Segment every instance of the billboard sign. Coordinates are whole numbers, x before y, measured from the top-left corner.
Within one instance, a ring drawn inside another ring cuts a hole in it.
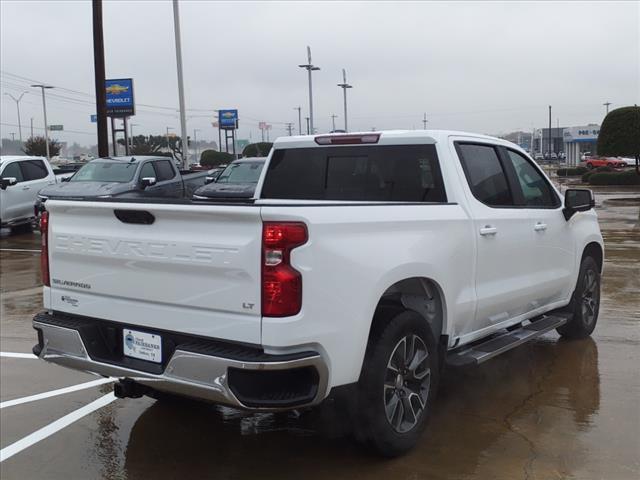
[[[218,118],[219,124],[221,129],[238,129],[238,109],[233,109],[231,110],[219,110],[219,114]]]
[[[49,131],[63,131],[63,125],[49,125]]]
[[[90,121],[93,123],[97,123],[97,115],[90,115]]]
[[[130,77],[129,79],[109,79],[105,81],[106,97],[107,115],[113,117],[126,117],[135,115],[134,97],[133,88],[133,81]]]

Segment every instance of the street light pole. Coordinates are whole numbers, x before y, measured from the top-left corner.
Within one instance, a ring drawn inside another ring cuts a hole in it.
[[[185,170],[188,166],[188,142],[186,120],[186,113],[184,91],[181,46],[179,11],[178,0],[173,0],[174,26],[175,39],[178,82],[181,132],[182,154],[182,165]]]
[[[344,114],[344,128],[345,132],[348,132],[347,113],[347,89],[352,88],[352,85],[348,84],[346,78],[346,73],[345,69],[342,69],[343,77],[343,83],[336,85],[343,89]]]
[[[167,148],[170,153],[172,153],[171,148],[170,149],[169,136],[169,130],[173,130],[173,128],[167,126],[166,129],[166,134]],[[173,158],[173,154],[172,154],[172,158]]]
[[[51,161],[50,160],[49,138],[48,135],[48,126],[46,110],[45,89],[50,89],[54,88],[53,86],[41,84],[35,84],[30,87],[40,88],[42,93],[43,110],[44,120],[45,135],[46,151],[47,160]]]
[[[335,131],[335,120],[337,117],[337,115],[333,114],[331,115],[332,123],[332,131]]]
[[[606,108],[606,113],[608,116],[609,110],[609,106],[613,103],[609,102],[605,102],[604,104],[603,102],[603,106],[607,107]]]
[[[305,117],[306,122],[307,134],[308,136],[310,133],[310,119],[309,117]]]
[[[23,91],[17,99],[12,95],[9,93],[5,93],[5,95],[9,96],[11,99],[15,101],[17,110],[18,125],[19,133],[19,139],[21,146],[23,141],[22,137],[21,124],[20,109],[19,104],[24,95],[28,92],[27,91]]]
[[[194,129],[194,143],[196,159],[196,162],[199,162],[199,153],[197,143],[197,132],[201,130],[199,129]]]
[[[299,106],[297,107],[293,107],[295,108],[293,109],[298,111],[298,121],[299,131],[299,135],[302,135],[301,111],[301,107]]]
[[[307,46],[308,64],[299,65],[300,68],[304,68],[308,71],[309,93],[309,109],[310,133],[314,134],[313,113],[313,106],[312,83],[312,71],[320,70],[320,67],[314,66],[312,63],[311,55],[311,51],[309,46]]]

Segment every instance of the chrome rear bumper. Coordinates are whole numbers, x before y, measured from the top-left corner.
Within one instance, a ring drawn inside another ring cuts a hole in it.
[[[293,359],[288,355],[285,360],[276,361],[248,361],[225,358],[182,350],[177,346],[162,373],[156,374],[128,368],[119,365],[97,361],[92,359],[78,330],[50,324],[39,320],[40,315],[34,318],[33,327],[39,331],[39,344],[34,347],[34,353],[42,360],[70,368],[106,376],[132,380],[141,385],[157,390],[209,401],[230,406],[252,410],[279,410],[306,407],[320,403],[327,394],[328,372],[327,367],[320,354],[308,352],[303,358]],[[261,406],[259,401],[244,402],[240,400],[229,384],[229,368],[244,372],[266,372],[289,371],[311,367],[317,372],[317,387],[311,399],[305,399],[301,404],[288,404],[276,405],[272,402],[265,406]]]

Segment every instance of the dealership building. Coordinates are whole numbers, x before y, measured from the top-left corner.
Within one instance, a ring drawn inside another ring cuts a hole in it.
[[[580,162],[582,153],[587,152],[596,153],[597,141],[600,129],[600,125],[594,124],[590,124],[585,126],[571,127],[563,129],[563,134],[564,151],[567,155],[566,160],[567,164],[574,166]]]

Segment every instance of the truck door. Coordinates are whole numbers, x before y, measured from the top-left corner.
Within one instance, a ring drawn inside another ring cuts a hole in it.
[[[512,184],[517,204],[522,206],[522,213],[529,217],[528,231],[533,240],[530,256],[536,261],[531,262],[529,273],[532,283],[535,287],[530,290],[536,297],[532,300],[538,306],[545,306],[566,299],[572,292],[574,285],[574,276],[576,259],[571,224],[565,220],[562,211],[562,204],[557,194],[548,181],[531,160],[516,150],[504,148],[503,153],[506,160],[507,172]]]
[[[16,161],[6,165],[1,174],[1,178],[16,178],[18,183],[8,187],[2,191],[2,220],[6,222],[33,215],[33,205],[29,214],[27,213],[30,195],[30,188],[25,183],[24,177],[18,161]]]
[[[498,146],[488,143],[461,140],[453,142],[466,178],[465,194],[468,198],[474,225],[474,231],[477,236],[476,285],[477,304],[474,322],[466,325],[467,331],[458,332],[463,335],[485,329],[490,330],[493,326],[522,314],[530,310],[531,290],[534,286],[530,274],[533,244],[531,221],[526,212],[516,206],[514,194],[508,181],[503,160],[500,155]]]

